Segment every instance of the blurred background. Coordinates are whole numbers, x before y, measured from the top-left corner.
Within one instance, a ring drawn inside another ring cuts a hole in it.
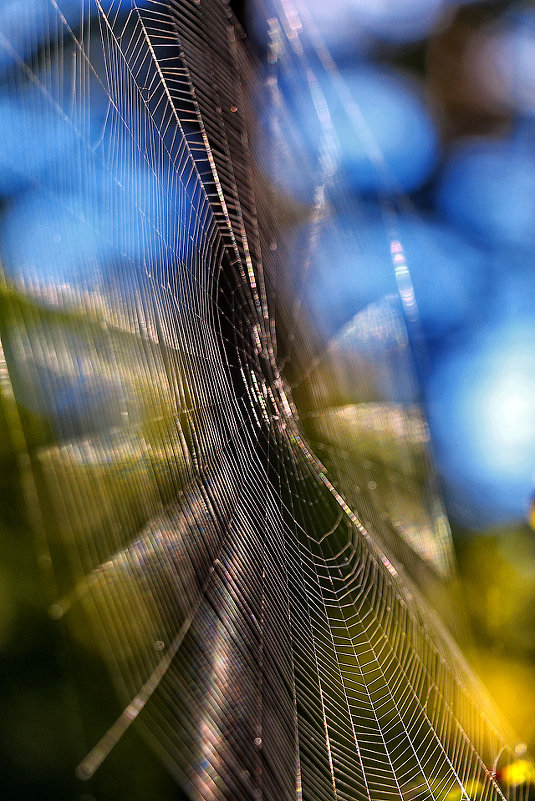
[[[399,212],[398,226],[412,277],[425,356],[418,377],[440,484],[452,527],[464,601],[473,632],[474,646],[470,657],[494,699],[533,753],[535,747],[535,516],[532,505],[535,483],[535,9],[528,3],[427,0],[300,0],[295,4],[318,28],[386,163]],[[77,730],[80,716],[99,729],[98,707],[116,705],[98,662],[85,664],[84,675],[73,676],[68,649],[45,612],[39,573],[16,485],[16,464],[6,438],[0,444],[4,467],[1,473],[0,657],[3,674],[17,679],[0,687],[0,732],[7,747],[2,772],[22,798],[119,799],[124,794],[123,774],[104,765],[89,792],[71,776],[71,745],[92,737]],[[0,37],[0,257],[10,276],[35,268],[42,282],[72,280],[72,253],[79,249],[81,232],[63,212],[60,201],[52,211],[32,187],[31,177],[63,159],[72,143],[58,139],[51,118],[30,118],[7,80],[15,56]],[[326,93],[333,124],[340,133],[345,196],[357,197],[365,213],[359,221],[359,239],[371,277],[369,286],[356,267],[342,237],[319,245],[335,255],[338,273],[314,273],[308,300],[327,336],[344,325],[362,292],[372,300],[392,264],[377,229],[381,178],[370,156],[346,129],[345,109]],[[4,0],[0,5],[0,30],[28,60],[47,51],[48,0]],[[140,748],[136,732],[129,732],[117,749],[129,776],[130,799],[178,798],[176,788],[147,749]],[[263,60],[269,49],[264,10],[248,2],[232,4],[254,50]],[[312,188],[304,173],[278,175],[276,190],[298,208],[313,205]],[[298,90],[288,81],[287,102],[305,132],[301,145],[314,153],[319,147],[313,120]],[[59,3],[63,13],[75,26],[79,13],[77,0]],[[62,198],[70,193],[69,174],[62,174]],[[78,263],[76,281],[85,281],[84,265]],[[81,700],[76,688],[81,684],[91,689]],[[83,241],[88,260],[96,243]],[[132,4],[125,0],[119,13],[127,15]],[[338,228],[353,224],[341,214]],[[259,108],[259,138],[265,124]],[[139,243],[131,239],[133,258]]]
[[[452,2],[445,0],[336,1],[298,0],[294,7],[319,31],[362,114],[361,121],[384,157],[389,174],[389,190],[398,209],[397,231],[411,273],[425,355],[417,372],[431,435],[431,444],[451,525],[465,603],[474,636],[473,662],[497,703],[532,750],[535,745],[535,542],[532,501],[535,475],[535,270],[532,244],[535,233],[535,10],[530,2]],[[387,290],[386,277],[392,261],[377,224],[382,177],[369,152],[347,126],[346,111],[327,87],[325,95],[334,128],[339,132],[340,151],[336,156],[346,183],[339,191],[359,199],[359,245],[367,273],[338,233],[352,227],[347,216],[339,215],[336,235],[319,242],[323,255],[335,253],[336,270],[312,273],[310,302],[318,324],[330,335],[351,318],[351,309]],[[294,86],[281,87],[305,131],[303,148],[319,149],[311,115]],[[306,176],[288,172],[279,177],[279,191],[301,203],[313,202]],[[265,27],[253,4],[239,8],[243,23],[258,49],[266,48]]]

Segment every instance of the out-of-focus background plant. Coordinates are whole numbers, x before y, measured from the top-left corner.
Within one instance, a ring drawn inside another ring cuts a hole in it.
[[[414,284],[428,359],[421,386],[437,467],[453,529],[465,601],[474,634],[474,662],[495,699],[531,750],[535,745],[535,619],[535,535],[529,526],[535,480],[535,119],[535,11],[519,2],[457,2],[442,0],[298,0],[327,43],[394,178],[402,204],[411,209],[398,223]],[[1,562],[18,568],[0,573],[0,659],[17,680],[17,687],[2,688],[0,729],[10,748],[5,770],[14,774],[33,766],[25,780],[28,796],[47,780],[61,779],[71,762],[67,754],[70,732],[62,738],[49,737],[47,726],[75,690],[69,683],[58,684],[56,635],[43,618],[37,567],[20,512],[21,499],[13,496],[15,466],[3,441]],[[62,211],[62,202],[70,198],[69,174],[65,174],[52,210],[32,187],[32,177],[63,160],[72,142],[57,139],[52,119],[28,117],[3,79],[13,54],[0,44],[0,257],[7,273],[16,276],[19,265],[34,265],[42,280],[61,281],[71,270],[71,254],[82,249],[91,260],[96,242],[79,240],[82,233]],[[369,202],[366,225],[359,230],[369,275],[361,275],[340,241],[323,243],[342,265],[336,276],[322,274],[310,285],[311,301],[324,328],[345,321],[345,305],[368,291],[368,284],[386,273],[387,254],[374,230],[374,196],[381,187],[367,153],[345,127],[344,110],[333,101],[331,112],[341,138],[346,190]],[[16,32],[18,50],[26,57],[46,48],[48,0],[4,0],[0,6],[0,31]],[[139,798],[172,797],[173,789],[148,755],[130,761],[138,776]],[[266,48],[266,35],[252,4],[235,6],[257,52]],[[288,174],[279,189],[298,205],[311,202],[307,176]],[[297,91],[287,94],[307,133],[306,147],[318,148],[316,133]],[[111,774],[102,780],[103,798],[121,798]],[[59,3],[64,14],[75,24],[80,10],[77,0]],[[95,690],[94,706],[103,703],[104,691]],[[162,787],[146,792],[157,774]],[[29,5],[32,9],[32,29],[25,29]],[[42,724],[42,736],[35,740],[35,720]],[[66,799],[77,791],[63,781]],[[91,394],[90,381],[77,391]],[[66,386],[64,404],[73,403]],[[131,740],[124,738],[125,760]],[[101,192],[102,206],[111,201]],[[137,249],[133,230],[132,253]]]

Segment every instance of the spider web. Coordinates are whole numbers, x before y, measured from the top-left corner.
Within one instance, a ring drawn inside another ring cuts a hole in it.
[[[150,0],[126,10],[117,0],[48,1],[39,20],[29,11],[24,49],[16,28],[1,31],[0,45],[10,65],[3,76],[29,131],[45,124],[62,149],[30,167],[16,141],[6,157],[31,216],[17,218],[17,203],[8,204],[3,217],[19,235],[45,215],[53,235],[39,244],[54,268],[47,273],[25,252],[2,245],[2,398],[20,463],[41,562],[50,573],[51,614],[65,625],[72,639],[100,652],[125,710],[79,764],[79,777],[91,777],[130,725],[141,726],[172,774],[193,799],[490,799],[517,796],[521,790],[499,787],[494,773],[514,757],[510,734],[470,671],[453,638],[464,644],[449,532],[435,485],[424,418],[417,400],[418,321],[389,192],[382,197],[385,237],[393,254],[394,290],[370,304],[328,339],[317,336],[306,307],[306,285],[320,233],[332,227],[337,139],[325,111],[319,74],[337,82],[336,70],[314,27],[289,4],[268,10],[270,41],[265,70],[246,49],[228,8],[218,0]],[[279,77],[294,74],[309,90],[323,128],[320,163],[310,163],[280,89]],[[313,204],[306,209],[281,198],[276,177],[289,168],[314,177]],[[259,104],[270,105],[268,160],[257,129]],[[305,226],[297,273],[286,269],[296,251],[289,229],[296,221]],[[410,386],[411,403],[389,400],[376,388]],[[337,203],[358,222],[362,207],[339,191]],[[350,109],[357,135],[368,138],[357,109]],[[377,168],[392,187],[386,168],[369,141]]]

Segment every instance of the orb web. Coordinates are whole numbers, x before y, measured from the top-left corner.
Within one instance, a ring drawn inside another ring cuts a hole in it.
[[[80,754],[79,777],[90,778],[131,724],[141,729],[191,799],[491,799],[521,795],[519,788],[499,788],[495,771],[513,758],[512,738],[455,644],[466,644],[449,533],[436,485],[417,387],[422,362],[418,315],[401,241],[397,237],[393,179],[311,20],[301,20],[290,2],[266,12],[269,41],[266,60],[248,50],[228,8],[218,0],[150,0],[129,4],[115,0],[48,1],[24,20],[25,46],[9,21],[1,35],[3,81],[24,117],[63,146],[27,160],[15,137],[7,158],[16,190],[2,220],[2,399],[10,421],[42,564],[50,567],[51,611],[75,643],[100,654],[124,710],[87,754]],[[325,84],[333,84],[380,178],[379,196],[385,244],[392,256],[391,288],[367,303],[334,331],[318,333],[307,295],[322,235],[337,232],[335,211],[351,216],[355,253],[366,203],[346,190],[339,169],[337,133],[325,103]],[[284,81],[296,81],[308,93],[320,127],[317,159],[308,154],[284,96]],[[306,178],[310,203],[297,202],[280,191],[279,178],[290,170]],[[19,203],[32,212],[17,216]]]

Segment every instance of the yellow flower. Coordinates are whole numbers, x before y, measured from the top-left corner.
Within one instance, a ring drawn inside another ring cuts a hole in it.
[[[502,783],[511,786],[516,786],[529,783],[535,784],[535,764],[531,760],[521,759],[511,763],[503,768],[500,776]]]

